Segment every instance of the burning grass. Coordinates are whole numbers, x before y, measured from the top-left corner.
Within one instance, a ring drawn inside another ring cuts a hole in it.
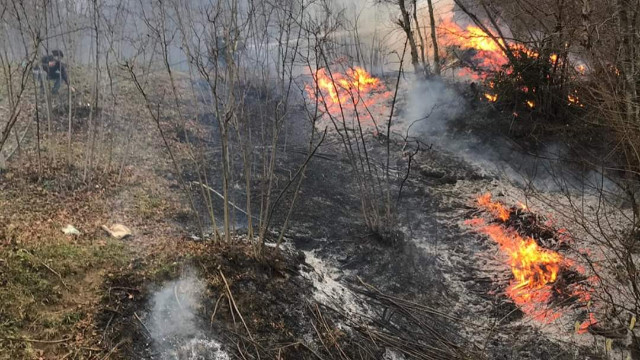
[[[496,31],[492,24],[462,26],[451,20],[445,20],[439,25],[438,33],[441,43],[447,50],[449,56],[453,58],[450,65],[460,78],[484,83],[483,89],[476,94],[479,99],[495,104],[494,108],[503,110],[507,116],[513,119],[524,115],[533,119],[540,118],[565,124],[584,111],[585,105],[581,99],[586,95],[578,86],[578,80],[584,73],[584,65],[574,67],[565,49],[551,48],[535,41],[519,41],[510,37],[509,30]]]
[[[495,219],[493,223],[488,223],[482,218],[469,219],[466,223],[478,232],[487,235],[499,245],[514,276],[504,291],[524,313],[542,323],[551,323],[563,315],[563,309],[573,305],[581,307],[589,303],[591,296],[585,270],[573,260],[565,256],[558,251],[560,244],[566,244],[569,240],[564,231],[555,231],[549,224],[540,225],[540,218],[532,214],[525,205],[510,207],[491,199],[491,194],[487,193],[477,198],[477,206],[491,214]],[[592,316],[576,330],[583,331],[595,322]]]
[[[474,71],[470,72],[464,71],[458,75],[467,75],[476,80],[485,80],[492,73],[503,71],[510,73],[513,71],[512,64],[506,52],[511,52],[516,58],[524,58],[539,59],[541,55],[539,52],[520,43],[506,43],[499,35],[487,32],[478,26],[470,25],[463,28],[453,21],[449,20],[444,22],[440,25],[439,34],[442,42],[446,45],[451,46],[455,46],[462,50],[468,50],[472,51],[471,58],[472,62],[466,65],[471,66]],[[558,62],[558,58],[557,54],[550,54],[547,59],[550,64],[554,65]]]
[[[376,116],[387,112],[386,103],[391,97],[391,93],[380,79],[374,77],[364,69],[356,66],[347,69],[343,72],[333,71],[328,68],[317,69],[313,74],[313,85],[308,84],[305,89],[310,99],[319,101],[321,111],[327,111],[329,116],[338,119],[356,119],[360,124],[377,127]]]

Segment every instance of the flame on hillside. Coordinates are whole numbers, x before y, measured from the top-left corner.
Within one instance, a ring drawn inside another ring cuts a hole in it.
[[[501,204],[502,203],[492,201],[492,197],[491,193],[486,193],[481,195],[476,199],[478,206],[486,210],[492,214],[497,218],[503,221],[503,222],[508,220],[510,216],[510,212],[508,208]]]
[[[477,206],[486,211],[500,222],[487,224],[482,218],[475,218],[464,222],[469,226],[473,227],[477,232],[488,235],[491,239],[497,243],[509,266],[513,277],[505,292],[522,311],[526,314],[542,323],[549,323],[554,321],[562,315],[561,308],[554,309],[549,305],[555,297],[564,291],[570,297],[582,304],[588,304],[591,298],[590,292],[581,284],[569,284],[564,290],[560,290],[554,285],[564,271],[572,271],[583,275],[586,271],[572,260],[565,257],[557,251],[541,247],[532,237],[522,235],[506,225],[513,222],[512,214],[530,213],[527,205],[519,203],[517,207],[510,208],[497,201],[493,201],[490,192],[476,197]],[[579,326],[578,331],[585,331],[591,325],[596,323],[595,317],[591,313],[589,318]],[[562,229],[557,231],[559,238],[568,241],[566,231]],[[594,279],[588,279],[590,283]]]
[[[517,232],[505,229],[496,223],[477,228],[479,232],[489,235],[499,245],[503,253],[507,255],[509,264],[514,278],[506,290],[507,295],[527,314],[539,321],[547,323],[556,319],[561,315],[543,306],[551,300],[553,294],[552,285],[556,280],[559,272],[565,261],[561,255],[555,252],[541,248],[534,239],[521,237]]]
[[[319,101],[320,109],[340,121],[345,120],[357,120],[361,123],[375,123],[375,115],[385,110],[387,101],[391,95],[384,84],[378,78],[374,77],[361,67],[352,67],[343,72],[334,71],[324,68],[316,70],[313,74],[313,84],[307,84],[305,89],[310,99]]]
[[[460,76],[468,76],[476,80],[481,80],[486,79],[488,72],[496,72],[504,69],[508,73],[512,72],[507,66],[509,63],[509,58],[506,52],[511,52],[513,56],[520,57],[539,58],[541,54],[520,43],[505,43],[498,35],[488,32],[477,26],[469,25],[463,28],[451,20],[446,20],[439,25],[439,37],[445,46],[456,46],[462,50],[473,50],[474,71],[467,69],[462,70],[457,74]],[[555,64],[558,60],[558,54],[550,54],[549,58],[550,64]]]

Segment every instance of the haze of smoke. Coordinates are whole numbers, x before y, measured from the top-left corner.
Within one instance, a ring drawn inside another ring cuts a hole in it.
[[[201,296],[205,288],[204,282],[197,278],[193,271],[188,271],[177,280],[166,283],[163,287],[154,294],[151,300],[151,308],[149,329],[154,342],[154,351],[160,354],[161,359],[200,360],[198,359],[228,360],[230,356],[221,349],[221,344],[215,340],[207,338],[199,327],[196,316],[196,311],[200,303]]]
[[[568,169],[563,159],[567,159],[568,149],[564,144],[552,143],[539,150],[534,154],[528,154],[517,148],[504,136],[499,135],[501,130],[474,133],[468,125],[471,121],[482,121],[489,126],[491,122],[476,115],[467,100],[451,85],[439,80],[427,80],[410,83],[405,87],[407,102],[406,111],[400,122],[400,130],[431,144],[437,149],[442,149],[460,157],[477,168],[482,175],[505,178],[516,185],[530,187],[545,191],[560,191],[575,190],[596,192],[603,188],[610,191],[615,191],[615,185],[595,171],[583,172],[576,169]],[[465,124],[456,128],[456,123]]]

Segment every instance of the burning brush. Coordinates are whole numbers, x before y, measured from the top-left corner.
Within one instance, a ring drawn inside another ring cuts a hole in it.
[[[585,271],[572,260],[563,256],[559,251],[567,248],[570,238],[565,231],[553,229],[547,219],[531,212],[526,205],[508,207],[501,203],[491,199],[491,194],[487,193],[476,198],[478,208],[492,214],[495,220],[487,224],[483,218],[476,218],[466,221],[466,224],[472,226],[476,231],[487,235],[499,245],[501,250],[507,256],[513,277],[505,292],[523,312],[543,323],[550,323],[562,316],[562,310],[570,305],[585,306],[590,302],[591,296]],[[588,326],[595,324],[595,318],[590,314],[589,318],[576,331],[585,332]]]
[[[377,127],[376,117],[387,112],[386,103],[391,97],[391,93],[380,79],[374,77],[361,67],[351,67],[342,72],[323,68],[317,70],[312,74],[314,83],[306,85],[305,89],[310,100],[319,100],[320,110],[326,112],[329,116],[343,120],[355,120],[362,125]]]
[[[509,208],[498,202],[493,202],[489,193],[477,197],[477,204],[480,208],[488,211],[501,221],[506,228],[514,229],[517,233],[525,235],[535,240],[538,245],[543,248],[555,251],[566,250],[571,239],[568,235],[566,229],[555,230],[551,225],[551,221],[544,216],[531,212],[525,204],[521,203],[515,206]]]

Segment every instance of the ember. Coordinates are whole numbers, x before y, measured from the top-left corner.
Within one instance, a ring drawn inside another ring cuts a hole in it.
[[[499,97],[495,94],[493,94],[485,93],[484,95],[487,100],[491,102],[496,102],[498,98]]]
[[[568,102],[569,107],[570,106],[572,105],[580,107],[584,107],[584,104],[581,103],[580,99],[577,94],[577,89],[576,91],[575,89],[574,94],[568,94],[567,98]]]

